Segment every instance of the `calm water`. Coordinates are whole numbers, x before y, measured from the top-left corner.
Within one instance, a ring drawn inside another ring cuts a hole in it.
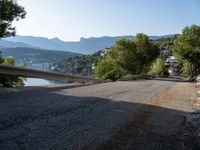
[[[25,82],[25,86],[34,86],[49,85],[62,84],[66,84],[64,82],[60,81],[56,81],[41,79],[31,78],[27,78]]]

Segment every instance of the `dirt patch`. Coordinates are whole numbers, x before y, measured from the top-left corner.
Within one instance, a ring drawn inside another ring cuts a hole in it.
[[[144,136],[143,129],[144,131],[143,126],[140,125],[145,123],[151,117],[152,113],[150,107],[146,106],[148,107],[143,107],[142,110],[135,114],[134,121],[128,123],[126,127],[113,136],[111,140],[109,140],[104,143],[98,148],[96,149],[102,149],[106,150],[115,149],[123,149],[125,148],[123,142],[125,142],[129,139],[136,139],[136,138]]]
[[[166,92],[162,93],[161,93],[158,99],[154,99],[150,100],[150,103],[148,104],[156,106],[162,106],[160,105],[166,103],[171,102],[169,101],[173,99],[173,96],[170,94]]]
[[[103,143],[98,149],[103,149],[107,150],[114,149],[118,150],[125,149],[123,150],[129,149],[140,150],[138,149],[149,150],[160,149],[165,150],[169,150],[173,149],[178,150],[186,149],[187,150],[191,150],[200,149],[199,140],[196,136],[193,136],[191,130],[186,127],[183,123],[185,113],[181,113],[180,111],[168,110],[163,109],[162,107],[169,105],[173,106],[176,102],[178,106],[179,105],[184,103],[181,101],[187,102],[188,96],[188,91],[186,97],[184,97],[184,94],[180,88],[184,87],[178,84],[179,85],[175,85],[175,88],[165,92],[161,93],[158,98],[153,99],[149,100],[148,104],[140,109],[134,116],[133,121],[129,122],[126,127],[125,127],[116,134],[109,140]],[[177,95],[174,93],[179,92]],[[195,102],[194,105],[198,105]],[[184,88],[186,88],[185,84]]]

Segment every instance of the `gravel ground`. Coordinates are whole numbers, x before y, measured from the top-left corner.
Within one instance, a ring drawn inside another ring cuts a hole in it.
[[[83,86],[81,85],[74,85],[26,88],[22,89],[0,89],[0,150],[46,150],[53,149],[57,150],[102,149],[143,149],[141,150],[158,149],[166,150],[175,149],[199,149],[198,138],[189,129],[184,123],[185,117],[189,112],[197,110],[195,103],[195,90],[190,83],[169,81],[157,81],[154,80],[150,81],[117,82]]]

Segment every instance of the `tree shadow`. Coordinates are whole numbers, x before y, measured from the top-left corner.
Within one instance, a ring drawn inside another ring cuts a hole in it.
[[[154,80],[164,81],[177,82],[190,82],[192,81],[184,79],[178,78],[157,78]]]
[[[167,108],[139,103],[134,103],[98,97],[83,97],[57,93],[56,92],[71,87],[67,86],[62,87],[46,88],[34,89],[25,91],[9,92],[0,93],[0,144],[1,150],[10,149],[35,149],[54,149],[58,150],[63,149],[125,149],[160,150],[183,149],[192,150],[200,148],[199,139],[193,134],[194,130],[186,125],[185,118],[188,114],[188,112]],[[70,88],[74,88],[77,86],[73,86]]]

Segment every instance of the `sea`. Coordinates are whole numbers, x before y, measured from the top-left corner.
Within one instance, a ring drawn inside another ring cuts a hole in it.
[[[66,84],[66,82],[59,81],[49,80],[42,79],[32,78],[26,78],[26,82],[25,80],[24,84],[25,82],[25,86],[38,86],[51,85]]]

